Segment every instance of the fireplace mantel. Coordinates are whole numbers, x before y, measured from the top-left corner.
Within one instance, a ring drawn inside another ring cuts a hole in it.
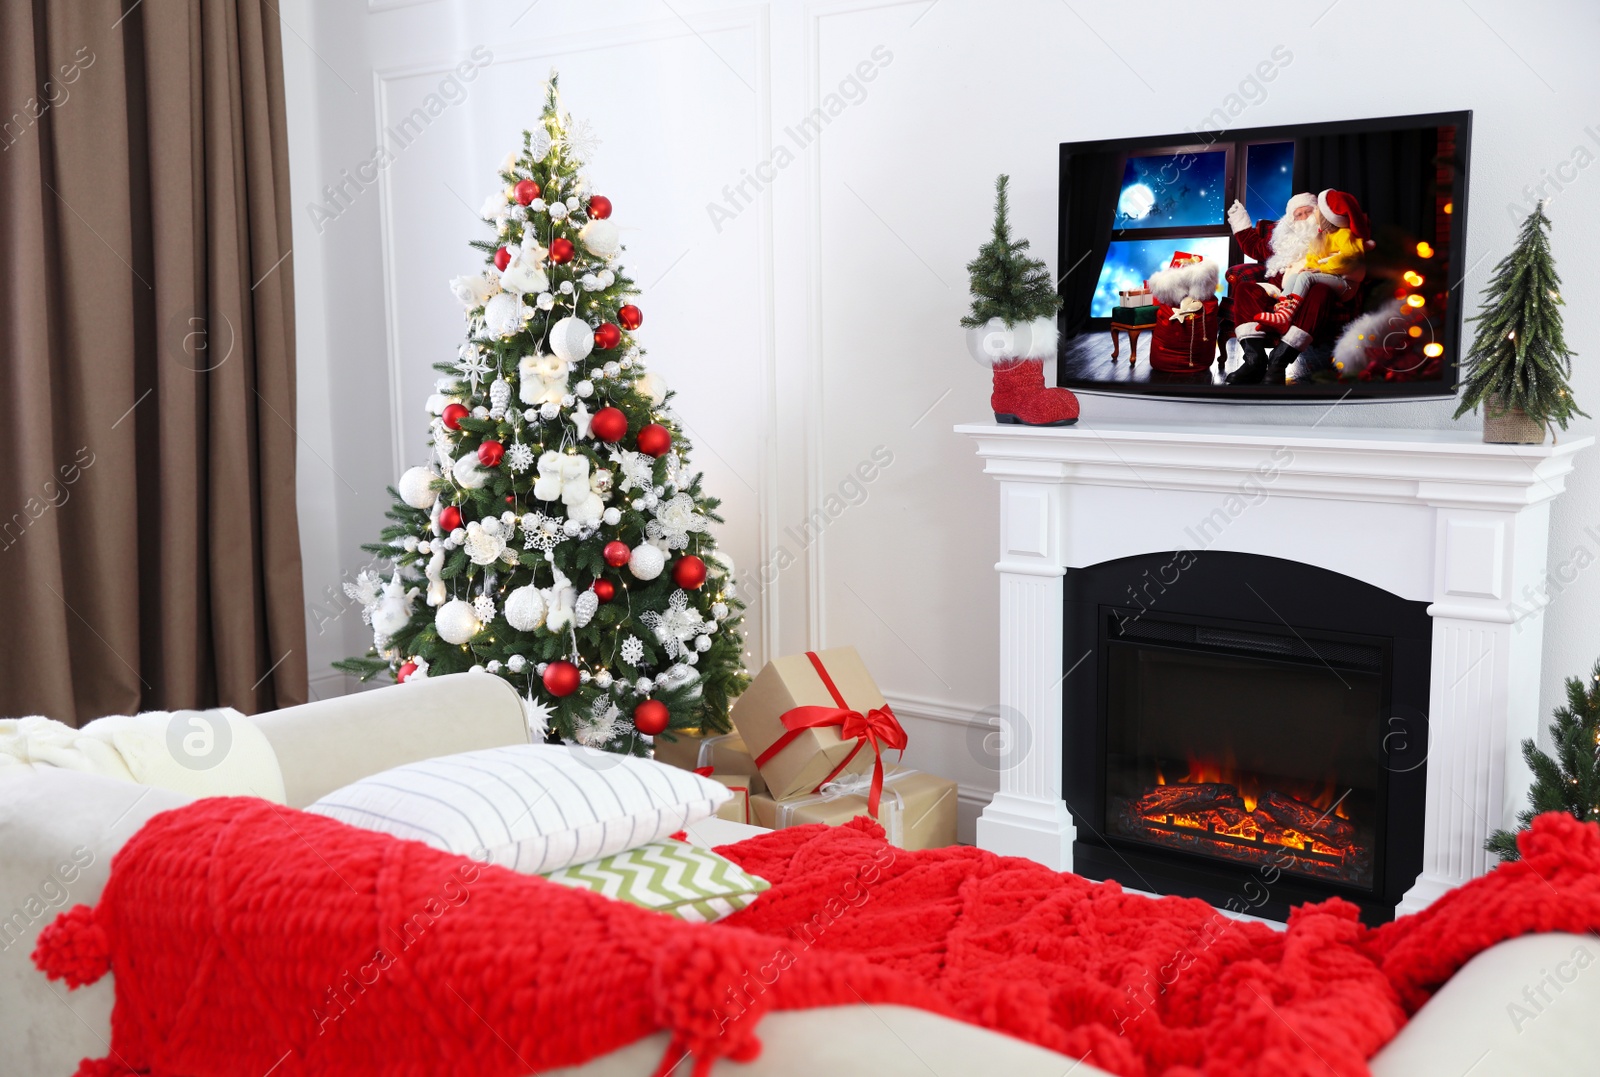
[[[1178,550],[1229,550],[1303,561],[1367,581],[1407,599],[1426,601],[1434,623],[1423,871],[1399,911],[1413,911],[1493,865],[1481,846],[1491,830],[1511,824],[1530,783],[1517,744],[1538,731],[1542,620],[1528,615],[1529,597],[1546,575],[1549,509],[1589,436],[1541,446],[1484,445],[1475,432],[1273,426],[1095,423],[1055,429],[976,423],[955,427],[975,441],[986,471],[1000,482],[1000,701],[1003,720],[1027,725],[1017,756],[1001,771],[999,791],[978,821],[979,845],[1070,871],[1074,821],[1062,799],[1062,681],[1071,673],[1063,651],[1063,576],[1067,571],[1131,555]]]

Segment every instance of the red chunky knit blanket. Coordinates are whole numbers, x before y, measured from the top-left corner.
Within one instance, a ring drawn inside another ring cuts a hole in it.
[[[212,799],[155,817],[120,852],[99,906],[71,908],[42,934],[34,960],[50,975],[74,986],[116,973],[111,1055],[81,1064],[80,1077],[142,1073],[160,1077],[329,1077],[458,1073],[515,1077],[588,1060],[663,1028],[674,1038],[659,1073],[692,1052],[698,1077],[719,1057],[749,1060],[759,1052],[756,1026],[764,1011],[863,1002],[914,1005],[1011,1034],[1128,1077],[1367,1075],[1366,1061],[1446,979],[1477,952],[1521,932],[1600,929],[1600,829],[1559,814],[1540,818],[1520,842],[1524,857],[1450,894],[1425,912],[1372,931],[1358,924],[1353,907],[1337,900],[1295,911],[1286,931],[1225,919],[1196,899],[1150,899],[967,847],[910,853],[887,846],[874,823],[787,829],[721,850],[774,884],[753,906],[716,926],[696,925],[253,799]]]

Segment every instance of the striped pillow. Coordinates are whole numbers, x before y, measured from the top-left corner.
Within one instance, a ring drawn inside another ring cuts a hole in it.
[[[553,882],[593,892],[692,922],[711,923],[746,907],[771,884],[712,851],[673,839],[649,844],[591,862],[567,867],[546,876]]]
[[[561,745],[538,744],[497,747],[411,763],[372,775],[328,794],[306,809],[355,826],[379,831],[528,874],[543,873],[611,855],[658,840],[710,816],[732,795],[726,786],[689,772],[644,758],[629,757]]]

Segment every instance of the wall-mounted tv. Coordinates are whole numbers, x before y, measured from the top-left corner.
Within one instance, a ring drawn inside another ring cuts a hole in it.
[[[1071,389],[1243,401],[1416,398],[1453,395],[1458,379],[1471,112],[1063,143],[1060,147],[1059,286],[1063,301],[1056,380]]]

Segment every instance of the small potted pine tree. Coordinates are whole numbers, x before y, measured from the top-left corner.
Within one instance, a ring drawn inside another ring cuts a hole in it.
[[[1560,307],[1564,304],[1547,235],[1551,223],[1540,201],[1524,222],[1515,249],[1500,262],[1484,292],[1485,299],[1479,313],[1469,320],[1478,323],[1474,342],[1463,364],[1464,386],[1456,417],[1483,405],[1485,443],[1540,444],[1553,422],[1565,430],[1572,415],[1588,416],[1575,403],[1568,383],[1573,353],[1565,345]]]
[[[992,409],[998,422],[1043,426],[1061,426],[1076,423],[1079,413],[1077,397],[1068,389],[1045,386],[1042,361],[1055,353],[1057,338],[1055,315],[1062,303],[1047,265],[1028,256],[1029,241],[1012,239],[1008,218],[1008,175],[1001,174],[996,181],[996,211],[991,238],[967,266],[973,300],[971,310],[960,322],[968,331],[968,347],[977,360],[993,369]]]

